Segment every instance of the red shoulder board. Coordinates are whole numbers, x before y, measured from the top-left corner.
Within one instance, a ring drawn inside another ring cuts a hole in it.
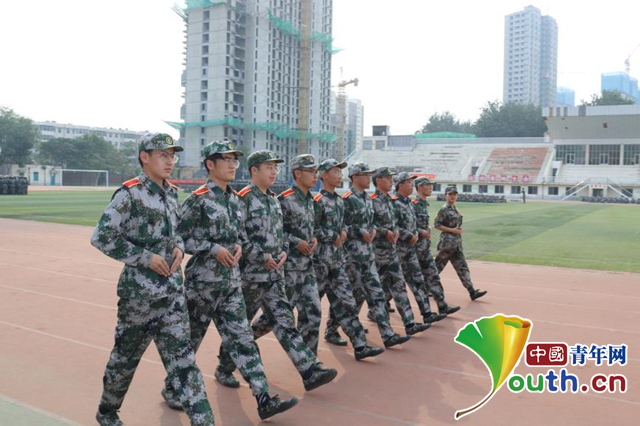
[[[398,200],[400,198],[396,195],[395,195],[391,197],[393,201],[394,200]]]
[[[242,197],[252,191],[252,188],[248,186],[246,187],[240,191],[238,193],[239,196]]]
[[[134,178],[132,179],[127,181],[123,183],[123,187],[124,186],[128,188],[134,187],[134,186],[142,184],[142,183],[138,178]]]
[[[415,198],[412,202],[415,204],[418,204],[418,200],[416,199]]]
[[[280,196],[285,197],[289,196],[295,193],[293,189],[288,189],[280,194]]]
[[[347,198],[353,194],[352,191],[348,191],[348,192],[344,194],[342,198],[345,199]]]
[[[314,201],[316,201],[316,202],[320,200],[323,196],[321,193],[318,193],[314,198],[313,197]]]
[[[174,184],[167,180],[167,184],[168,183],[170,187],[177,189],[179,189],[178,186],[174,185]]]
[[[232,190],[235,195],[239,195],[238,191],[237,191],[234,189],[232,189]]]
[[[378,194],[376,193],[374,193],[370,195],[369,198],[373,200],[374,199],[378,197]]]
[[[206,193],[209,192],[209,188],[206,186],[204,185],[192,192],[192,194],[197,195],[201,195]]]

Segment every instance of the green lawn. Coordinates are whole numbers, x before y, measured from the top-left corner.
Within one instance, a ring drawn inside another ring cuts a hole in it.
[[[630,205],[547,203],[530,202],[525,205],[518,203],[496,204],[460,203],[459,208],[464,216],[464,246],[468,258],[499,262],[556,266],[574,268],[640,272],[640,206]],[[33,192],[27,196],[0,196],[0,217],[93,226],[113,193],[109,191],[54,191],[50,192]],[[441,203],[434,200],[431,204],[431,214],[433,219]],[[434,231],[434,242],[439,234]],[[181,200],[187,195],[180,192]]]

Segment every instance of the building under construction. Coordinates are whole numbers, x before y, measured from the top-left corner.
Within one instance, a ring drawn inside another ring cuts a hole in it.
[[[284,177],[289,175],[288,160],[299,153],[311,153],[320,157],[331,156],[336,137],[332,129],[330,116],[331,65],[334,50],[332,40],[332,0],[228,0],[224,1],[188,0],[184,9],[174,9],[185,20],[185,69],[182,76],[182,84],[185,90],[180,122],[169,123],[181,131],[181,144],[186,148],[182,161],[184,166],[198,166],[202,160],[200,153],[202,147],[213,140],[227,139],[248,150],[269,149],[286,159]]]

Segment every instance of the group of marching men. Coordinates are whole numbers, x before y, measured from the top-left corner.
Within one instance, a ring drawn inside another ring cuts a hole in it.
[[[209,179],[179,206],[176,187],[168,181],[181,149],[167,133],[146,134],[139,143],[139,161],[144,173],[118,188],[93,232],[91,243],[102,252],[125,264],[118,283],[118,309],[115,342],[103,378],[103,391],[96,418],[101,426],[122,426],[118,413],[142,356],[153,339],[168,373],[161,394],[169,407],[186,412],[192,425],[214,425],[214,418],[195,356],[212,320],[222,339],[215,379],[227,388],[241,385],[232,373],[237,368],[256,398],[260,419],[266,419],[296,406],[298,398],[283,399],[270,393],[256,339],[272,331],[300,375],[307,392],[333,381],[338,371],[324,366],[317,357],[321,319],[321,299],[326,295],[331,306],[324,339],[334,345],[347,346],[338,331],[341,327],[353,346],[356,361],[378,356],[385,350],[370,345],[358,314],[366,300],[369,319],[376,324],[386,348],[398,346],[461,308],[447,305],[439,274],[450,260],[473,301],[487,293],[473,287],[461,244],[462,216],[455,204],[457,192],[453,186],[446,189],[447,202],[440,210],[433,225],[441,231],[436,259],[431,256],[428,201],[434,183],[424,177],[416,178],[405,172],[396,174],[387,168],[371,170],[362,162],[347,167],[352,188],[341,197],[337,192],[348,164],[330,158],[319,163],[310,153],[297,156],[290,163],[294,185],[279,195],[271,191],[283,160],[270,151],[256,151],[246,158],[252,182],[237,193],[232,187],[242,152],[226,141],[211,142],[201,150]],[[403,320],[405,334],[397,334],[390,325],[391,299]],[[407,294],[407,283],[418,304],[422,322],[416,322]],[[190,257],[183,276],[180,266],[186,252]],[[437,302],[437,313],[430,310],[429,295]],[[311,194],[320,178],[322,187],[319,193]],[[373,176],[376,193],[367,194]],[[415,187],[417,198],[410,199]]]

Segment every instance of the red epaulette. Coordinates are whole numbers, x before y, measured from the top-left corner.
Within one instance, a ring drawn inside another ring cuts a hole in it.
[[[281,193],[280,196],[285,197],[289,196],[293,194],[294,194],[294,190],[291,188]]]
[[[238,193],[239,196],[242,197],[247,194],[251,192],[252,190],[252,188],[248,186],[246,187],[240,191]]]
[[[201,195],[206,193],[209,192],[209,188],[205,185],[204,185],[192,192],[192,194],[197,195]]]
[[[372,194],[368,197],[372,200],[378,197],[378,194],[376,193],[374,193]]]
[[[344,194],[342,198],[345,199],[346,199],[354,193],[352,191],[348,191],[348,192]]]
[[[396,195],[395,195],[390,198],[393,200],[397,200],[400,198]]]
[[[137,178],[133,178],[123,183],[123,186],[129,188],[133,187],[137,185],[141,185],[143,183]]]
[[[238,191],[237,191],[234,189],[232,189],[232,191],[235,195],[239,195]]]
[[[419,201],[416,199],[415,198],[412,202],[414,203],[412,204],[418,204]]]
[[[324,196],[320,193],[319,193],[312,199],[317,202],[318,201]]]
[[[175,185],[171,182],[167,180],[167,182],[169,185],[171,187],[175,189],[179,189],[178,186]]]

